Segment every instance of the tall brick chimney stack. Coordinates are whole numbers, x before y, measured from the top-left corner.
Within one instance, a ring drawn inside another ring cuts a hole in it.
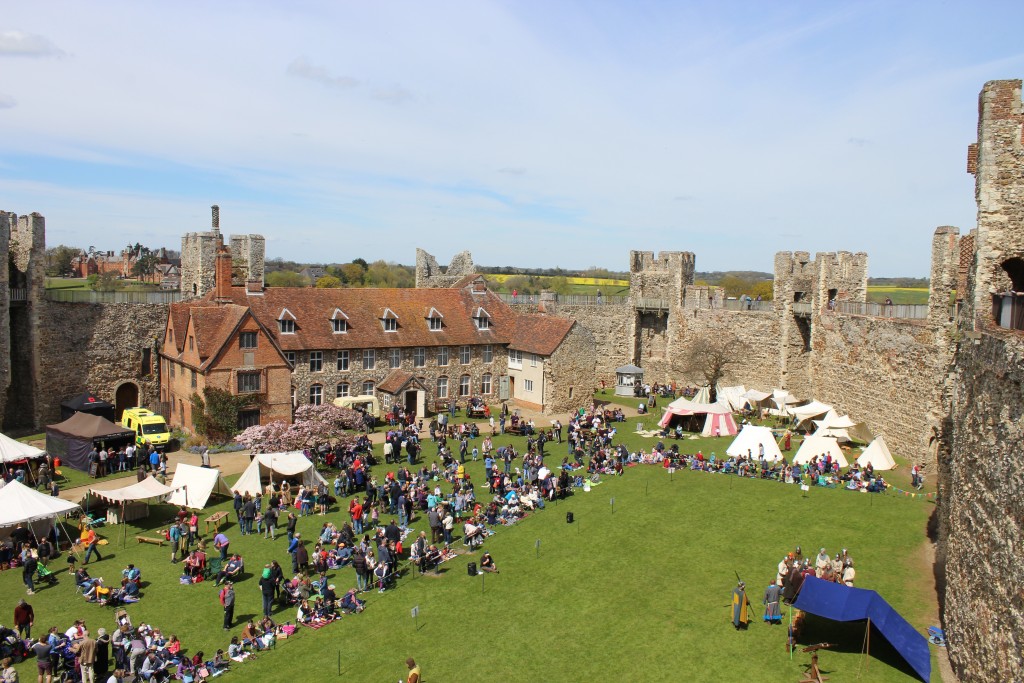
[[[214,232],[219,232],[219,205],[211,205],[212,215],[212,223],[211,227]]]
[[[215,278],[215,301],[218,303],[231,303],[232,271],[232,258],[230,249],[226,245],[221,245],[218,249],[216,257]]]

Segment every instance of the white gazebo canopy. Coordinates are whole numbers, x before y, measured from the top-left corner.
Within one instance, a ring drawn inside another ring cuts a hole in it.
[[[44,451],[31,445],[20,442],[0,433],[0,462],[7,463],[20,460],[37,458],[45,455]]]
[[[616,380],[615,395],[633,396],[635,382],[642,382],[644,370],[635,365],[629,364],[620,367],[616,369]]]
[[[16,480],[13,480],[0,489],[0,528],[15,526],[20,523],[30,523],[42,520],[54,519],[59,515],[64,515],[76,510],[80,510],[80,506],[60,498],[40,493],[22,484]]]

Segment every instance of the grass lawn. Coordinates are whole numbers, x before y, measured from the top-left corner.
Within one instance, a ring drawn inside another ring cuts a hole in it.
[[[893,304],[899,305],[903,304],[920,305],[928,304],[929,290],[927,287],[921,288],[904,288],[881,286],[868,286],[867,301],[878,303],[884,303],[887,296],[892,299]]]
[[[45,288],[50,289],[89,289],[87,278],[69,278],[47,277],[45,280]]]
[[[228,679],[293,680],[337,675],[339,661],[343,680],[395,680],[403,675],[405,657],[416,657],[427,681],[532,681],[615,680],[772,681],[797,680],[810,657],[798,654],[792,662],[784,651],[785,629],[754,621],[747,633],[733,630],[728,606],[737,571],[747,581],[755,611],[782,555],[800,544],[808,555],[825,545],[832,553],[846,546],[857,562],[858,585],[876,589],[918,629],[930,626],[933,600],[920,579],[920,558],[931,501],[815,488],[803,496],[797,486],[682,471],[670,478],[661,467],[639,466],[532,515],[511,528],[501,528],[486,543],[502,574],[467,577],[466,561],[478,561],[479,553],[445,563],[439,576],[404,575],[395,591],[367,593],[368,609],[318,631],[304,630],[254,661],[234,665]],[[90,565],[91,574],[113,581],[129,561],[142,568],[144,601],[128,608],[136,625],[144,621],[178,635],[189,652],[227,647],[213,584],[180,585],[167,548],[136,544],[133,535],[161,530],[172,509],[157,505],[142,525],[100,529],[110,540],[101,562]],[[92,630],[113,625],[112,609],[82,602],[65,573],[57,586],[44,588],[30,599],[37,613],[37,634],[54,624],[64,629],[81,616]],[[232,550],[244,554],[248,575],[237,586],[236,622],[258,614],[261,602],[254,574],[271,558],[289,567],[285,541],[239,536],[234,521],[226,527]],[[822,663],[834,680],[851,680],[861,672],[863,625],[840,628],[809,618],[804,634],[805,643],[836,642],[839,648],[821,653]],[[900,658],[875,634],[866,681],[915,681]],[[9,614],[23,593],[20,570],[0,572],[1,610]],[[344,500],[325,517],[300,518],[299,531],[311,540],[326,519],[341,525],[348,502]],[[700,439],[680,441],[684,452],[724,450],[728,440]],[[656,442],[634,434],[636,418],[623,424],[623,441],[632,448],[649,448]],[[354,586],[354,573],[348,568],[330,574],[340,592]],[[558,463],[567,451],[555,443],[549,448],[548,463]],[[30,660],[18,666],[23,681],[35,673]],[[481,460],[467,466],[476,481],[483,477]],[[501,437],[495,443],[525,446],[522,437]],[[423,458],[430,464],[437,449],[426,442]],[[275,614],[277,621],[294,620],[294,610]],[[232,505],[223,500],[200,517]],[[573,511],[577,523],[566,525],[565,512]],[[129,542],[122,548],[119,538],[124,530]],[[421,516],[413,527],[427,528]],[[418,623],[409,614],[418,605]]]

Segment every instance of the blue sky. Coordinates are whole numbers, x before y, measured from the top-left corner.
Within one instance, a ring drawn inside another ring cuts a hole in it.
[[[101,3],[0,3],[0,210],[46,215],[48,242],[115,250],[129,242],[178,247],[182,232],[208,229],[210,204],[220,204],[223,232],[265,234],[269,257],[342,263],[358,257],[411,263],[419,246],[446,260],[467,247],[481,264],[625,270],[630,249],[694,251],[699,270],[770,269],[776,250],[868,251],[872,276],[927,275],[931,234],[938,225],[974,226],[973,180],[965,171],[966,146],[976,138],[977,94],[986,80],[1024,77],[1023,3],[931,2],[489,2],[217,2],[144,3],[109,1]]]

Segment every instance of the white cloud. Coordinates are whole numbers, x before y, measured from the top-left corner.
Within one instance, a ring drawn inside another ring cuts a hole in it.
[[[354,77],[333,75],[324,67],[311,64],[307,58],[299,56],[287,66],[287,73],[292,76],[304,78],[332,88],[349,89],[360,85],[360,81]]]
[[[206,226],[205,207],[216,202],[271,239],[278,256],[310,259],[309,250],[291,239],[300,225],[303,239],[353,250],[351,257],[411,259],[393,248],[429,237],[431,249],[451,254],[469,246],[481,262],[547,265],[544,260],[578,258],[581,268],[597,261],[579,243],[600,243],[601,266],[623,268],[629,248],[695,250],[699,269],[742,267],[770,270],[772,249],[868,250],[874,274],[925,274],[932,227],[950,222],[969,230],[975,215],[969,177],[962,173],[963,148],[974,136],[977,92],[985,79],[1021,71],[1016,41],[987,40],[980,49],[942,38],[968,30],[969,22],[944,28],[891,21],[886,2],[817,14],[786,2],[755,4],[745,13],[721,12],[712,4],[640,2],[639,7],[575,2],[549,4],[396,0],[399,10],[374,3],[258,3],[244,14],[230,3],[190,4],[187,13],[159,3],[113,0],[88,8],[69,2],[56,12],[38,3],[13,3],[4,21],[41,31],[76,59],[5,61],[3,90],[18,94],[18,106],[5,110],[0,155],[34,158],[40,179],[73,175],[46,172],[48,164],[65,163],[81,175],[80,194],[45,192],[10,200],[43,213],[60,203],[51,225],[84,225],[93,208],[114,232],[119,201],[134,207],[126,231],[143,222],[172,245],[182,231]],[[140,190],[148,200],[126,199],[151,174],[157,179]],[[220,185],[196,189],[195,176],[221,179]],[[88,203],[94,192],[103,197],[102,207]]]
[[[0,56],[22,56],[33,57],[60,56],[64,53],[59,49],[46,37],[17,30],[0,31]]]

